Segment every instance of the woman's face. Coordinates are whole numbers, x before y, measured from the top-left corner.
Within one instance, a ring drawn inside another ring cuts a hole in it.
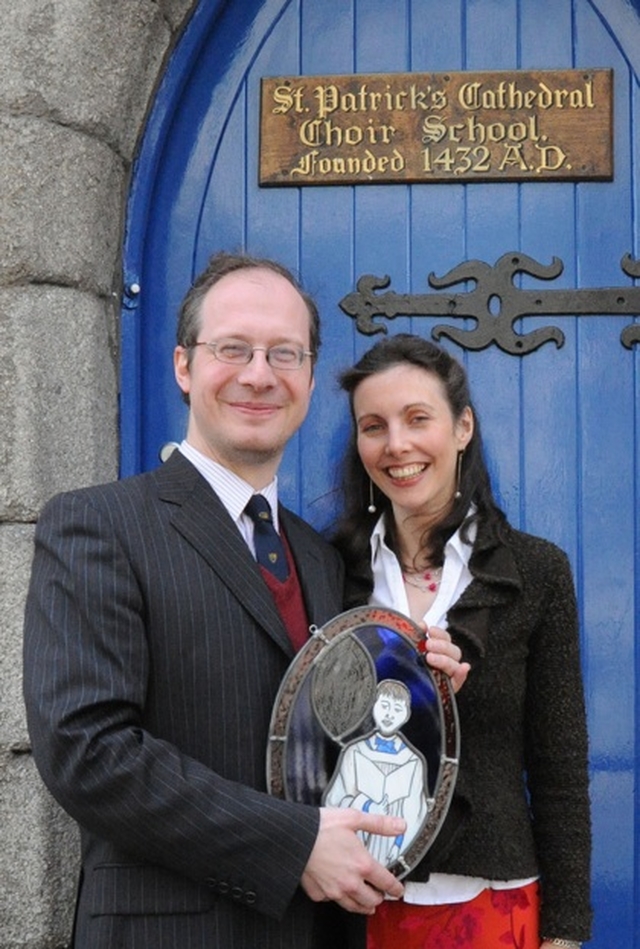
[[[362,462],[371,480],[390,499],[397,521],[411,514],[438,516],[448,508],[456,489],[456,467],[458,452],[465,448],[473,434],[473,415],[467,406],[458,420],[454,420],[442,383],[435,374],[409,363],[402,363],[371,376],[359,384],[354,393],[353,401],[357,432],[357,447]]]

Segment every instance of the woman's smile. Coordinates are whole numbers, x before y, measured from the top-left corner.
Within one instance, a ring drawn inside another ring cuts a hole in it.
[[[403,482],[408,481],[412,481],[426,470],[428,466],[426,463],[412,463],[400,467],[396,466],[386,468],[387,474],[395,481]]]

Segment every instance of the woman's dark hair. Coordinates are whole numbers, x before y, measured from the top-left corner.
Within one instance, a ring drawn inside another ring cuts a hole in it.
[[[354,366],[341,374],[339,381],[342,389],[348,393],[352,417],[355,391],[363,380],[398,365],[410,364],[423,369],[439,379],[454,419],[458,420],[467,406],[471,409],[474,419],[474,431],[462,458],[459,494],[438,524],[428,530],[423,538],[422,546],[434,566],[443,563],[445,543],[461,525],[464,537],[472,523],[478,519],[493,523],[497,530],[505,519],[494,498],[485,461],[479,419],[472,404],[466,372],[460,363],[441,347],[432,342],[411,334],[398,334],[381,341],[368,350]],[[374,513],[368,511],[370,500],[370,480],[358,455],[355,419],[353,430],[343,461],[342,482],[343,508],[333,541],[342,553],[352,577],[370,575],[370,538],[373,527],[381,513],[391,513],[391,502],[373,485],[373,496],[376,509]],[[387,541],[395,553],[399,554],[393,516],[386,518]],[[472,503],[476,511],[467,516]]]

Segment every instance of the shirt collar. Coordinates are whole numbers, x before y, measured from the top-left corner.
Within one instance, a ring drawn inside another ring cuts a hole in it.
[[[462,539],[460,527],[448,540],[445,546],[445,558],[451,554],[455,555],[466,568],[468,566],[477,532],[477,527],[475,522],[469,527],[467,543]],[[371,546],[372,564],[381,555],[383,550],[390,552],[385,540],[386,529],[385,514],[382,513],[375,525],[371,537]],[[468,516],[475,512],[475,506],[473,505],[469,508]]]
[[[192,463],[218,496],[235,523],[239,523],[247,503],[253,494],[257,493],[253,487],[244,480],[224,466],[212,460],[190,444],[184,439],[179,447],[181,453]],[[278,514],[278,486],[276,477],[259,492],[268,500],[272,511],[273,521],[275,529],[279,531]]]
[[[459,598],[472,580],[469,565],[477,528],[472,524],[469,533],[469,543],[463,541],[460,530],[456,531],[445,545],[443,573],[436,597],[423,618],[427,624],[447,628],[447,612]],[[371,539],[371,563],[373,578],[373,590],[369,601],[370,605],[379,605],[395,609],[404,614],[409,615],[409,605],[400,565],[397,558],[385,542],[385,522],[383,514],[375,525]]]

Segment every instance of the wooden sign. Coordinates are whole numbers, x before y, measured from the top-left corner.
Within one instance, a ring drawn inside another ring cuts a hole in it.
[[[492,181],[605,180],[613,178],[612,115],[612,69],[592,69],[588,70],[380,74],[262,78],[261,97],[259,180],[261,185],[332,185],[341,184]]]

